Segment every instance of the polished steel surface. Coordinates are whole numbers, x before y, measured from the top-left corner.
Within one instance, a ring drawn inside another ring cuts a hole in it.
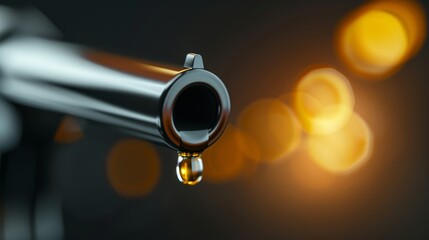
[[[217,140],[226,126],[230,110],[229,96],[224,85],[218,77],[203,69],[203,60],[199,54],[187,54],[185,67],[177,68],[96,51],[70,44],[24,35],[18,35],[4,39],[0,44],[0,95],[13,102],[29,106],[76,116],[115,127],[132,135],[182,151],[202,151]]]

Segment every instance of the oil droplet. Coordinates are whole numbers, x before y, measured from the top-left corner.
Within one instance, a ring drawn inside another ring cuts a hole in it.
[[[198,152],[191,153],[189,152],[178,152],[178,161],[176,169],[177,176],[180,182],[186,185],[196,185],[202,180],[203,166],[202,157],[201,159],[202,154]]]

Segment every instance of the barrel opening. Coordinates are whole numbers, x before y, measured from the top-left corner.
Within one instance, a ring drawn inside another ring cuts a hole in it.
[[[192,131],[209,129],[209,130],[214,128],[219,118],[220,106],[219,101],[213,91],[209,87],[202,85],[192,85],[183,90],[176,99],[173,109],[173,123],[177,131]]]

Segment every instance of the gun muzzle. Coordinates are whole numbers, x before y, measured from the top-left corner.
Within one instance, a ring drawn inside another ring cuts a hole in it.
[[[214,74],[204,69],[202,57],[197,54],[190,53],[186,57],[184,66],[179,68],[107,53],[49,39],[45,37],[56,35],[56,29],[49,26],[49,22],[38,11],[18,12],[0,6],[0,20],[5,24],[0,30],[0,96],[12,102],[32,107],[76,116],[113,127],[136,137],[169,147],[178,151],[177,175],[182,182],[189,185],[197,184],[201,179],[202,169],[201,152],[216,141],[221,135],[227,124],[230,111],[230,102],[228,93],[222,81]]]
[[[16,36],[5,39],[0,45],[0,69],[1,73],[0,92],[4,97],[16,103],[76,116],[113,126],[132,135],[181,151],[192,152],[200,152],[212,144],[219,138],[227,124],[230,108],[229,96],[223,83],[217,76],[203,69],[202,57],[197,54],[188,54],[183,68],[175,68],[162,65],[100,52],[69,44],[33,37]]]

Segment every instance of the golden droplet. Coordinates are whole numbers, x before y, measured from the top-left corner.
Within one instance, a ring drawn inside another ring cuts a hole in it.
[[[192,152],[194,153],[186,152],[178,152],[178,161],[176,169],[177,176],[180,182],[186,185],[196,185],[202,180],[203,166],[202,157],[201,159],[202,154],[198,152]]]

